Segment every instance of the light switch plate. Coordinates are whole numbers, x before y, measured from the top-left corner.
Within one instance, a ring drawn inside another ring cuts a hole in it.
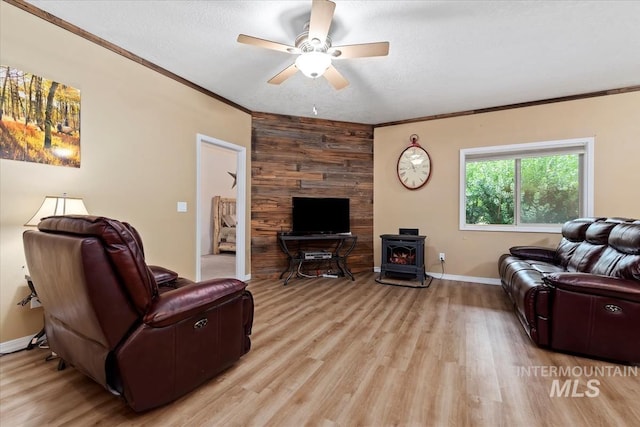
[[[187,212],[187,202],[177,202],[177,212]]]

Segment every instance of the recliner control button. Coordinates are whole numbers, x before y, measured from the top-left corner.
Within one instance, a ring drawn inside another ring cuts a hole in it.
[[[194,325],[194,329],[198,329],[202,328],[206,326],[208,322],[207,318],[205,318],[198,320]]]
[[[612,313],[620,313],[622,312],[622,308],[616,305],[612,304],[608,304],[604,306],[605,310],[606,310]]]

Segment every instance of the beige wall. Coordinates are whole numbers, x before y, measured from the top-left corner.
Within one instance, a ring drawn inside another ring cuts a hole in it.
[[[0,62],[80,89],[82,98],[81,149],[81,167],[76,169],[0,159],[0,343],[36,333],[42,326],[42,310],[16,306],[21,298],[27,295],[21,234],[26,229],[22,225],[37,209],[45,195],[67,194],[83,197],[90,213],[118,218],[132,223],[142,234],[148,261],[176,270],[185,277],[195,278],[196,225],[196,137],[198,133],[247,147],[250,161],[251,116],[224,104],[5,3],[0,1]],[[188,201],[189,213],[176,213],[176,201]],[[247,232],[246,274],[250,273],[250,236]],[[246,179],[249,183],[251,167],[248,163]],[[250,224],[248,208],[246,222]]]
[[[559,239],[559,234],[459,231],[459,149],[467,148],[594,136],[595,143],[595,216],[625,216],[640,218],[640,115],[640,91],[623,94],[481,114],[377,128],[374,135],[374,237],[387,233],[395,233],[399,227],[417,227],[427,236],[426,261],[428,271],[439,272],[438,252],[446,252],[446,274],[488,278],[497,278],[497,258],[512,245],[532,244],[555,246]],[[396,164],[399,153],[409,144],[409,135],[419,134],[421,144],[431,155],[433,166],[432,175],[427,185],[416,191],[410,191],[401,186],[396,177]],[[374,258],[376,267],[380,265],[380,241],[377,237],[374,241]]]

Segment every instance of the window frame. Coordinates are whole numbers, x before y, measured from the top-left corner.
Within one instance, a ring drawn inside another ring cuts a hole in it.
[[[476,160],[518,159],[525,157],[539,157],[562,154],[581,154],[579,170],[581,215],[586,217],[593,216],[594,208],[594,137],[568,139],[472,148],[460,149],[459,180],[459,230],[466,231],[539,232],[556,233],[561,231],[562,224],[520,224],[520,185],[521,179],[519,167],[516,167],[516,173],[514,185],[514,219],[516,223],[512,225],[490,224],[483,225],[466,223],[466,165],[469,159]],[[516,161],[516,166],[521,162]]]

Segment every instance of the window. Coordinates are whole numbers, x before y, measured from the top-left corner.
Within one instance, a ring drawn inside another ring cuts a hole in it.
[[[548,232],[559,232],[563,223],[569,219],[593,215],[593,138],[575,139],[467,149],[460,150],[460,230]]]

